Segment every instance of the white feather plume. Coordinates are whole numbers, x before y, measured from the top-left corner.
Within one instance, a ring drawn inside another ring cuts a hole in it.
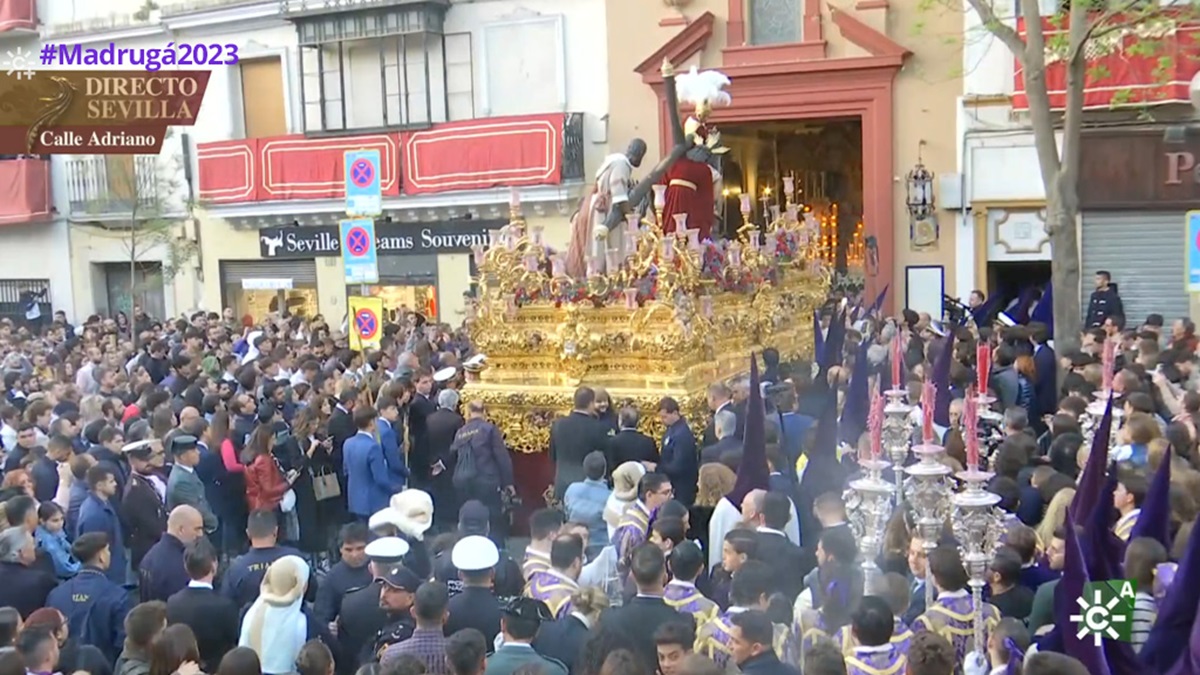
[[[706,103],[713,107],[729,105],[732,97],[723,89],[730,85],[730,79],[724,74],[715,70],[707,70],[700,73],[696,66],[692,66],[689,72],[676,76],[676,88],[679,99],[683,102],[695,105]]]

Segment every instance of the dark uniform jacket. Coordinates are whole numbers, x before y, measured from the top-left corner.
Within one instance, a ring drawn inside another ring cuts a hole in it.
[[[199,650],[201,670],[206,673],[215,673],[224,654],[236,647],[239,639],[239,609],[233,601],[216,593],[212,587],[189,585],[168,598],[166,614],[168,624],[184,624],[190,627],[195,635]]]
[[[490,589],[478,587],[466,587],[449,599],[449,616],[444,628],[445,635],[449,636],[464,628],[475,628],[484,636],[488,653],[494,650],[494,639],[500,630],[501,607],[500,600]]]
[[[585,456],[593,451],[606,452],[608,445],[608,429],[603,423],[586,413],[574,411],[569,414],[554,421],[550,431],[549,447],[550,459],[556,465],[555,488],[555,496],[560,500],[569,484],[584,480],[583,461]]]
[[[520,567],[505,551],[500,551],[500,562],[495,567],[493,583],[493,590],[498,597],[515,597],[522,594],[525,584],[525,579]],[[458,575],[458,570],[451,561],[451,550],[447,549],[439,553],[434,560],[434,575],[436,580],[446,584],[452,597],[465,589]]]
[[[129,595],[125,588],[111,581],[102,569],[84,566],[76,576],[57,587],[48,596],[46,604],[62,613],[69,625],[69,634],[83,642],[97,647],[109,662],[114,662],[122,650],[125,638],[124,623],[125,617],[132,605]]]
[[[175,593],[187,586],[190,580],[184,565],[184,544],[176,537],[169,533],[164,533],[159,541],[150,549],[142,560],[139,569],[139,588],[141,602],[156,600],[166,601]]]
[[[671,607],[660,597],[637,596],[623,606],[606,610],[601,617],[601,625],[605,628],[623,633],[633,646],[637,648],[638,654],[644,663],[656,663],[658,659],[653,635],[659,627],[670,621],[695,622],[690,615],[681,614]]]
[[[22,618],[26,618],[34,611],[44,606],[47,596],[56,585],[57,581],[53,574],[33,566],[28,567],[19,563],[0,562],[0,607],[8,606],[17,609]]]
[[[253,548],[233,560],[226,571],[221,584],[221,595],[232,600],[239,609],[243,608],[252,603],[258,598],[262,581],[270,564],[285,556],[303,557],[299,551],[285,546],[273,546],[266,548]],[[315,597],[316,587],[310,572],[310,580],[305,597],[310,600]]]
[[[338,646],[337,673],[353,675],[359,666],[371,660],[374,637],[389,621],[387,612],[379,606],[380,590],[380,582],[374,580],[366,586],[350,591],[342,599],[337,621],[337,638]]]
[[[693,504],[697,489],[699,462],[699,455],[694,436],[686,421],[681,419],[666,430],[662,443],[661,460],[657,470],[669,478],[675,493],[675,499],[688,506]]]
[[[568,615],[560,619],[542,625],[533,643],[535,650],[543,655],[561,662],[566,666],[569,672],[575,672],[575,666],[584,645],[590,635],[588,627],[575,615]]]
[[[1109,316],[1124,316],[1123,304],[1115,284],[1111,284],[1105,289],[1097,289],[1092,292],[1088,306],[1085,324],[1085,328],[1101,327]]]
[[[167,514],[165,504],[148,478],[132,472],[127,483],[125,495],[120,504],[120,512],[125,528],[126,541],[132,568],[138,570],[145,555],[161,538],[166,528]]]
[[[322,579],[317,590],[314,605],[313,612],[316,619],[324,623],[333,622],[339,614],[344,596],[350,591],[371,584],[373,578],[370,570],[370,566],[366,564],[357,568],[350,567],[343,560],[332,566]]]

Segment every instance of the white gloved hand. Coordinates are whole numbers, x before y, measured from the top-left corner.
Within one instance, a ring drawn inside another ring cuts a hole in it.
[[[602,225],[595,226],[593,235],[596,240],[603,240],[607,239],[609,232],[608,228]]]
[[[963,674],[966,675],[988,675],[989,671],[989,666],[987,658],[982,654],[973,650],[965,656]]]

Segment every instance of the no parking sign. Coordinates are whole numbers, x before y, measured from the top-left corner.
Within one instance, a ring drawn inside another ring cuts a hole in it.
[[[1186,241],[1187,290],[1191,293],[1200,293],[1200,211],[1191,211],[1187,212]]]
[[[344,266],[345,284],[372,284],[378,281],[377,257],[374,221],[367,219],[341,220],[340,227],[341,248]]]
[[[349,302],[351,319],[349,328],[351,349],[359,351],[378,348],[382,331],[382,322],[383,304],[382,299],[373,297],[357,297],[351,296]]]
[[[381,214],[382,208],[380,165],[380,150],[356,150],[344,152],[344,162],[346,213],[350,216],[376,216]]]

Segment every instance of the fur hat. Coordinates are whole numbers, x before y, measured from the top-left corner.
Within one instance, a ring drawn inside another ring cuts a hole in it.
[[[288,555],[278,559],[269,565],[260,587],[260,596],[268,605],[283,607],[290,605],[305,594],[308,582],[308,566],[300,557]]]
[[[434,507],[431,496],[427,492],[416,489],[408,489],[392,496],[388,507],[396,514],[394,523],[402,533],[418,541],[423,539],[423,535],[432,525]]]
[[[637,499],[637,489],[641,478],[646,472],[645,467],[639,462],[629,461],[618,466],[612,474],[614,487],[613,496],[617,499],[623,501],[632,501]]]

